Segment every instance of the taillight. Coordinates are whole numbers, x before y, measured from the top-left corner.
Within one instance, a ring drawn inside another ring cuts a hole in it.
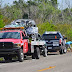
[[[61,40],[59,40],[59,44],[61,44]]]
[[[60,39],[59,42],[60,45],[62,43],[62,39]]]

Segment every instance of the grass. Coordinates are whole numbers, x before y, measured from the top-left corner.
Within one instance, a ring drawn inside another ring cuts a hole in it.
[[[3,58],[0,58],[0,61],[3,61]]]

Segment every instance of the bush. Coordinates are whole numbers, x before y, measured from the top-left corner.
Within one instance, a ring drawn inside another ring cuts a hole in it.
[[[63,34],[61,35],[65,35],[66,36],[68,40],[72,40],[72,25],[68,24],[57,24],[55,30],[58,31],[59,31]]]
[[[55,29],[55,26],[54,25],[49,23],[50,22],[46,22],[46,23],[36,25],[38,26],[38,30],[41,35],[46,31],[55,31],[54,27]]]
[[[0,61],[3,61],[3,58],[0,58]]]
[[[3,17],[0,13],[0,28],[2,28],[4,26]]]
[[[71,42],[72,38],[72,25],[70,24],[58,24],[56,25],[48,23],[50,22],[46,22],[42,24],[38,24],[37,27],[38,25],[38,30],[41,35],[46,31],[60,31],[63,36],[64,34],[66,38],[67,36],[67,41],[70,40]]]

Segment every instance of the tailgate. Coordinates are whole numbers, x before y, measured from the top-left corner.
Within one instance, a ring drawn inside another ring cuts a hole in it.
[[[59,46],[59,40],[51,40],[47,42],[46,41],[47,46]]]

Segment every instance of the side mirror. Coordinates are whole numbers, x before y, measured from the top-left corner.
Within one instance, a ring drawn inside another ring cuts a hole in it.
[[[67,37],[63,38],[66,39],[67,39]]]
[[[24,36],[23,39],[29,39],[29,37],[28,36]]]

